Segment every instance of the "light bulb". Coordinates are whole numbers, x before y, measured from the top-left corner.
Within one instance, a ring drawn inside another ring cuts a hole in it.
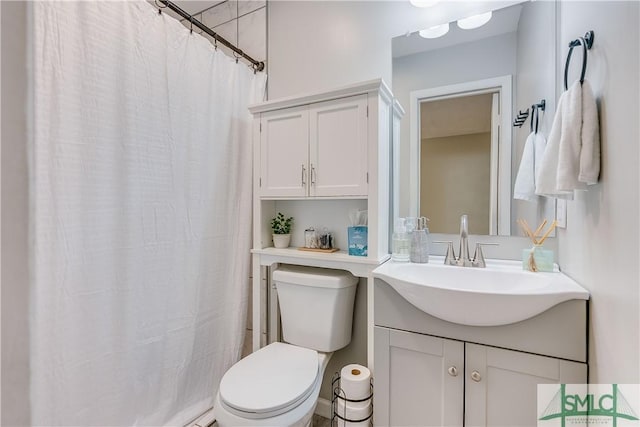
[[[471,16],[457,21],[457,25],[462,29],[467,29],[465,30],[474,29],[480,27],[485,24],[490,20],[492,16],[492,12],[490,11],[485,13]]]
[[[424,38],[431,39],[437,38],[443,36],[448,33],[449,29],[449,22],[444,24],[438,25],[419,31],[419,35]]]
[[[410,2],[413,6],[423,8],[430,7],[434,5],[440,1],[438,0],[410,0]]]

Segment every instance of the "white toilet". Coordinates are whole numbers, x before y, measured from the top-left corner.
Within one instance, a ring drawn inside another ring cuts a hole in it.
[[[214,415],[220,427],[239,426],[310,426],[317,401],[325,369],[333,352],[348,345],[351,339],[353,308],[358,279],[346,271],[308,267],[284,266],[273,272],[273,281],[276,286],[280,306],[284,343],[273,343],[244,358],[229,369],[222,379],[214,405]]]

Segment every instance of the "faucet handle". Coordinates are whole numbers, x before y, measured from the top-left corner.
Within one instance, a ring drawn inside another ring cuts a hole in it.
[[[445,257],[444,264],[449,265],[456,265],[456,259],[452,241],[435,241],[432,243],[443,244],[447,244],[447,248]]]
[[[485,268],[486,264],[482,249],[482,246],[498,246],[498,243],[485,243],[477,242],[476,244],[474,256],[472,262],[473,267]]]

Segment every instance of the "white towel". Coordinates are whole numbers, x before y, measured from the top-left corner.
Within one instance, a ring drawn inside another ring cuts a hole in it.
[[[540,131],[538,134],[532,132],[527,137],[518,172],[514,186],[514,199],[519,199],[533,202],[537,200],[537,195],[535,194],[536,182],[540,167],[543,157],[546,144],[546,140]]]
[[[545,152],[542,161],[536,186],[536,194],[571,199],[575,190],[585,190],[587,185],[595,184],[598,180],[600,168],[600,149],[598,116],[596,103],[589,83],[585,80],[582,85],[578,80],[566,91],[561,95]]]

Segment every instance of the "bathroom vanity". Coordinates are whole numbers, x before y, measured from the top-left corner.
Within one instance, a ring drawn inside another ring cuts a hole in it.
[[[494,426],[531,426],[537,424],[537,384],[587,383],[587,293],[578,292],[568,299],[529,318],[513,323],[483,326],[475,326],[447,321],[423,311],[412,304],[383,279],[376,278],[374,286],[374,343],[375,376],[374,413],[374,425],[385,426],[401,425]],[[481,318],[496,319],[488,311],[500,310],[488,304],[467,310]],[[467,271],[483,274],[477,269],[437,265],[454,273]],[[465,311],[464,304],[461,300],[459,311]],[[482,295],[477,295],[478,304],[482,304]],[[493,323],[506,323],[494,319]],[[438,257],[433,262],[442,261]]]

